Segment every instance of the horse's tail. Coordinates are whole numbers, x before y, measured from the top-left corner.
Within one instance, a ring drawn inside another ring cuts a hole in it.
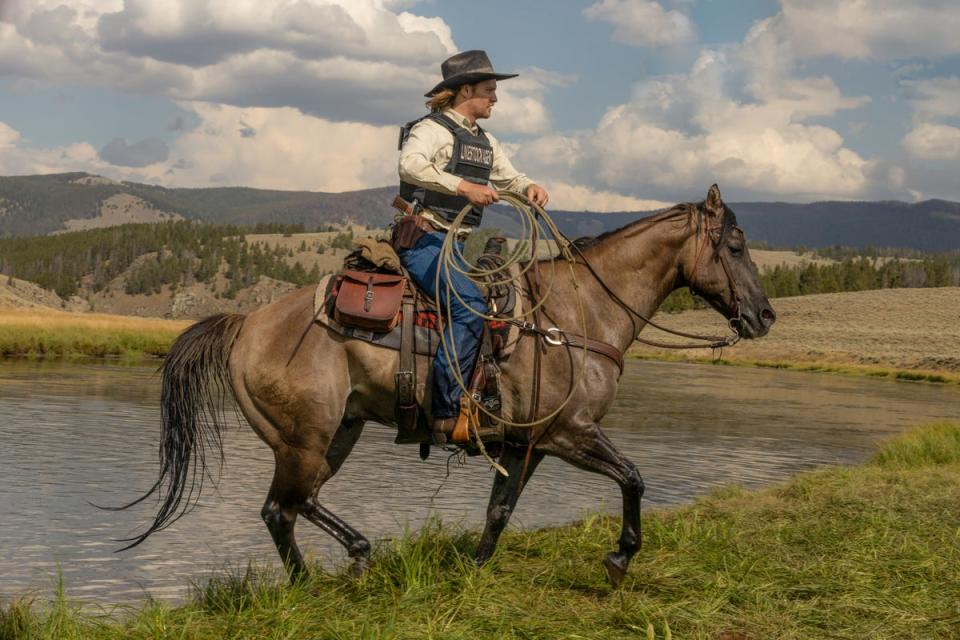
[[[223,463],[222,438],[225,422],[223,407],[226,393],[233,394],[228,364],[229,356],[244,319],[242,314],[216,314],[196,323],[183,332],[175,341],[161,368],[162,376],[161,406],[162,428],[159,455],[161,468],[157,482],[144,496],[121,508],[128,508],[156,493],[160,494],[160,504],[154,521],[144,533],[126,540],[129,544],[125,549],[137,546],[153,533],[164,529],[184,515],[194,506],[199,498],[205,475],[210,476],[207,466],[207,454],[212,450]]]

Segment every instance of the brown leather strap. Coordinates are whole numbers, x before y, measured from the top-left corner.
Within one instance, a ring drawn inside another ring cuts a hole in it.
[[[416,399],[416,370],[414,341],[415,333],[416,300],[413,296],[405,295],[402,300],[402,320],[400,346],[400,360],[399,369],[396,375],[396,399],[395,416],[401,430],[413,431],[416,427],[418,407]]]
[[[413,343],[415,336],[415,320],[416,316],[415,301],[413,296],[405,295],[402,300],[402,327],[400,345],[400,369],[403,371],[415,371],[414,352]]]
[[[528,418],[528,422],[536,422],[539,411],[540,396],[541,368],[541,350],[542,346],[539,340],[536,340],[534,346],[533,379],[532,383],[531,406]],[[531,302],[535,300],[539,299],[539,272],[536,261],[532,267],[533,277],[531,271],[527,271],[524,276],[527,284],[527,289],[530,295]],[[534,328],[538,324],[540,315],[539,308],[533,312],[533,316]]]
[[[520,323],[514,323],[519,326],[520,330],[534,333],[543,339],[543,342],[550,346],[564,346],[570,348],[584,348],[584,337],[578,334],[565,332],[556,328],[542,329],[534,324]],[[620,350],[608,343],[598,340],[586,338],[586,350],[605,356],[616,363],[622,375],[624,365],[624,357]],[[535,359],[535,369],[537,364]]]
[[[624,366],[624,361],[623,354],[614,346],[608,343],[592,339],[587,337],[586,342],[587,350],[604,356],[616,363],[622,375]],[[572,348],[584,348],[584,337],[577,334],[565,334],[565,344]]]

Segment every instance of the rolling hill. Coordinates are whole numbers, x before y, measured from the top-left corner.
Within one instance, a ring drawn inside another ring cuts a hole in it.
[[[309,230],[332,224],[354,224],[366,227],[386,227],[395,215],[389,204],[397,190],[394,186],[339,193],[253,189],[240,187],[177,189],[127,182],[120,183],[81,172],[50,175],[0,177],[0,237],[45,234],[124,223],[184,219],[212,223],[245,225],[259,223],[302,224]],[[854,247],[903,247],[931,252],[960,249],[960,203],[938,200],[911,203],[895,201],[859,202],[820,202],[805,204],[774,202],[731,203],[750,240],[762,240],[771,244],[815,248],[838,245]],[[550,211],[562,231],[570,237],[598,234],[621,226],[641,216],[642,212],[599,213],[578,211]],[[510,211],[502,207],[491,207],[484,224],[511,232],[517,229]]]

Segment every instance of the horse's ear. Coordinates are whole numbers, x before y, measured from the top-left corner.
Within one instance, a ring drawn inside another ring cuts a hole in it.
[[[717,184],[713,184],[710,188],[708,192],[704,207],[707,212],[713,216],[719,217],[722,216],[725,210],[725,206],[722,200],[719,188],[718,188]]]

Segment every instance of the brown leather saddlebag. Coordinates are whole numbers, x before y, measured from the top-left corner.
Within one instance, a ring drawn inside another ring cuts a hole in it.
[[[342,325],[361,328],[380,333],[390,332],[399,321],[402,296],[405,289],[406,278],[401,275],[355,271],[347,270],[338,275],[339,283],[334,312],[334,320]]]

